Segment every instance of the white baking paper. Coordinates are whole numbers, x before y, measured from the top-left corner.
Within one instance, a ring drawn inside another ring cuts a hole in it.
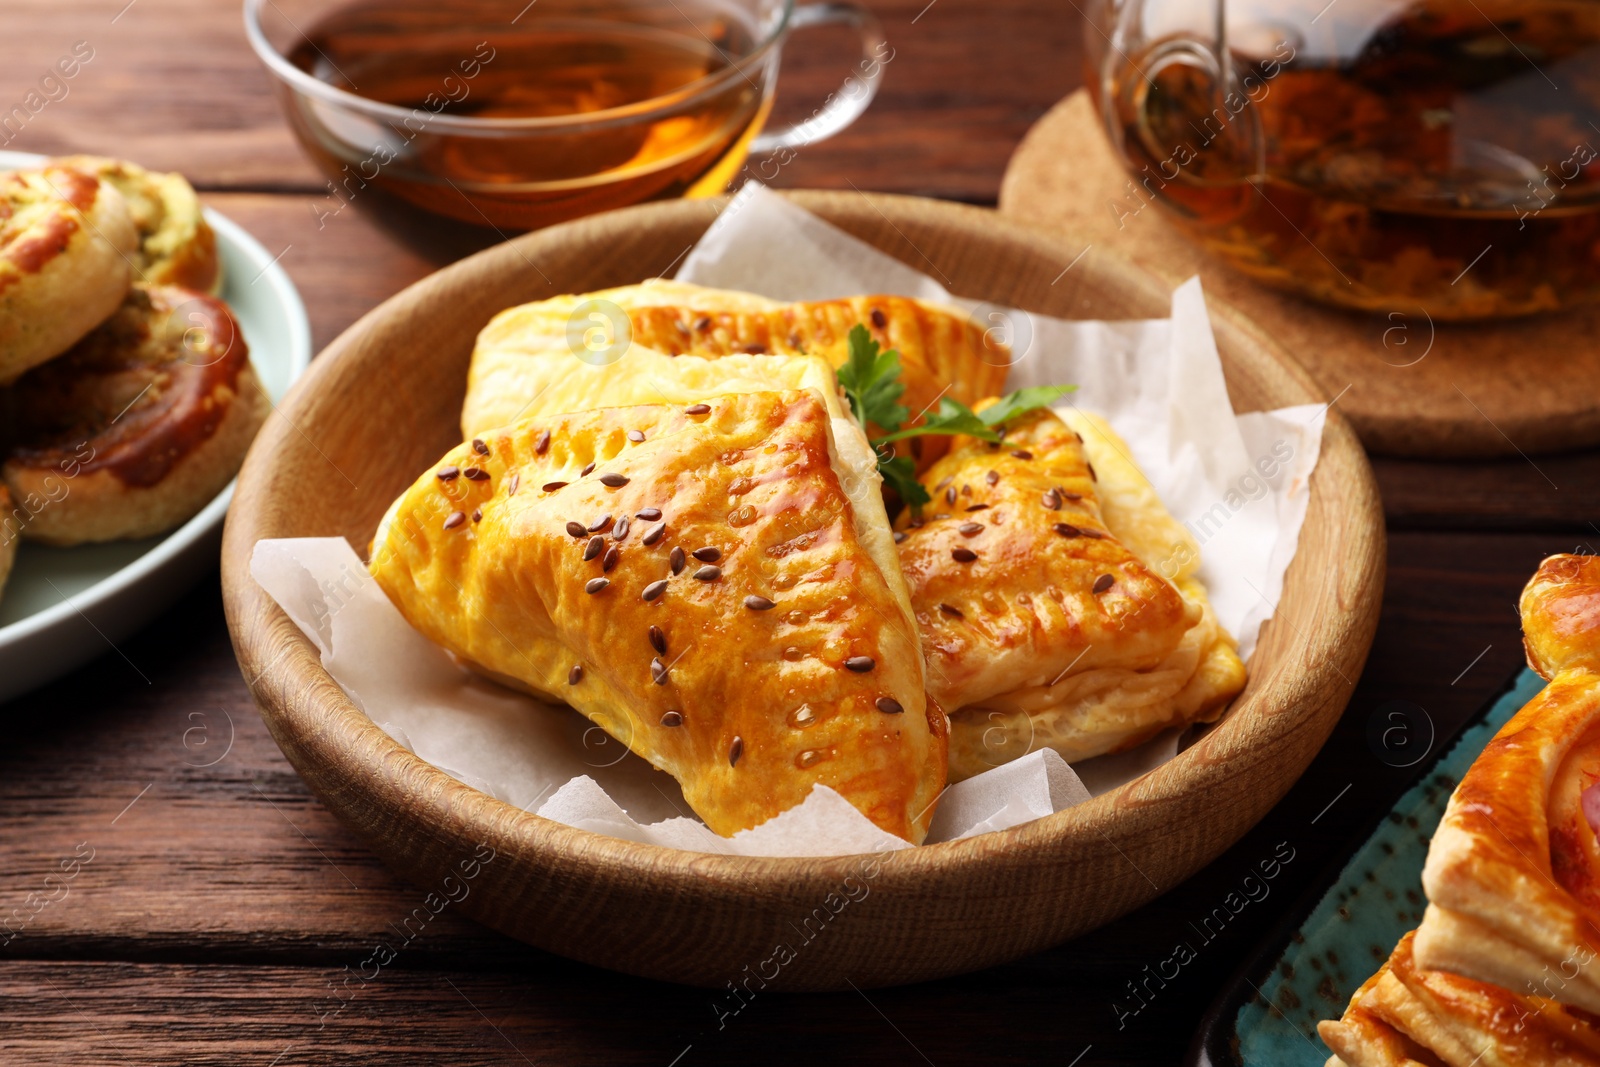
[[[813,300],[872,293],[912,296],[963,308],[1014,346],[1009,386],[1076,383],[1071,405],[1107,416],[1167,505],[1202,544],[1202,575],[1221,623],[1237,636],[1247,662],[1263,622],[1273,614],[1304,518],[1325,415],[1323,404],[1234,416],[1197,278],[1175,291],[1170,319],[1130,322],[1064,321],[960,299],[934,279],[943,270],[907,241],[906,256],[926,269],[910,268],[754,184],[744,189],[682,263],[678,279],[790,300]],[[622,838],[695,851],[776,856],[852,854],[912,846],[874,826],[839,794],[818,785],[803,804],[749,831],[721,839],[692,816],[673,778],[654,769],[571,709],[546,705],[475,676],[409,626],[374,583],[351,545],[332,538],[261,541],[252,556],[252,575],[319,648],[326,669],[360,708],[403,746],[462,781],[508,803],[563,823]],[[1038,751],[945,790],[927,840],[950,840],[1007,828],[1064,809],[1144,774],[1179,751],[1182,732],[1173,731],[1137,749],[1068,766],[1052,751]]]

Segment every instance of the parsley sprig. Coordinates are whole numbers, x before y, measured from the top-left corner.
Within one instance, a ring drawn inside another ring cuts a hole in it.
[[[916,478],[912,459],[893,455],[892,443],[917,436],[962,434],[991,442],[1000,441],[999,426],[1024,413],[1053,404],[1076,386],[1033,386],[1012,392],[979,413],[948,396],[941,397],[936,408],[918,425],[904,426],[910,411],[899,402],[904,393],[899,353],[893,349],[883,350],[863,325],[857,324],[848,336],[848,358],[836,374],[855,416],[866,432],[871,424],[883,431],[883,435],[869,440],[875,452],[880,475],[908,506],[919,508],[932,499]]]

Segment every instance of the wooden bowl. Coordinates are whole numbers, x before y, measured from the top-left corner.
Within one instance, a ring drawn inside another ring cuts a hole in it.
[[[474,336],[495,312],[524,301],[630,283],[666,272],[707,227],[715,212],[705,202],[673,202],[619,211],[530,234],[473,256],[414,285],[365,316],[326,350],[261,433],[244,467],[224,538],[223,582],[228,619],[238,657],[271,733],[312,790],[398,872],[432,889],[485,843],[496,857],[481,867],[459,909],[498,930],[555,953],[651,978],[716,987],[762,980],[790,990],[880,986],[974,970],[1048,947],[1107,922],[1178,884],[1233,843],[1281,797],[1313,758],[1349,699],[1377,625],[1384,567],[1384,527],[1372,472],[1349,426],[1330,410],[1302,537],[1277,609],[1252,658],[1250,684],[1223,721],[1184,753],[1141,779],[1080,806],[1007,831],[873,857],[766,859],[690,853],[616,839],[555,823],[490,798],[411,755],[357,708],[321,667],[316,649],[248,575],[251,548],[262,538],[340,535],[364,549],[390,500],[460,437],[457,422]],[[938,263],[958,294],[1069,318],[1165,318],[1171,296],[1166,286],[1106,254],[1087,257],[1069,272],[1061,247],[987,210],[911,198],[796,192],[793,201],[913,266]],[[1242,412],[1323,400],[1314,383],[1276,346],[1226,309],[1213,306],[1216,334],[1234,406]]]

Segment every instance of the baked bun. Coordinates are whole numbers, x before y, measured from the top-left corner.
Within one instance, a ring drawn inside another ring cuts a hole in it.
[[[139,248],[132,260],[138,273],[136,281],[149,286],[172,285],[209,293],[218,292],[221,278],[215,235],[204,218],[196,193],[185,178],[175,173],[155,173],[129,162],[94,156],[72,156],[54,162],[92,176],[114,187],[126,201],[139,241]]]
[[[250,363],[244,338],[226,306],[214,297],[174,287],[135,287],[113,316],[63,356],[28,373],[0,396],[0,426],[11,428],[11,447],[0,477],[19,500],[33,495],[50,503],[32,516],[22,532],[27,539],[60,545],[152,536],[182,524],[218,494],[236,473],[248,447],[271,405]]]
[[[75,170],[52,164],[42,169],[0,173],[0,385],[10,382],[31,368],[64,352],[115,311],[130,286],[138,238],[126,202],[113,186]]]
[[[13,502],[5,485],[0,485],[0,597],[3,597],[4,589],[13,566],[20,540],[18,527],[12,523]]]

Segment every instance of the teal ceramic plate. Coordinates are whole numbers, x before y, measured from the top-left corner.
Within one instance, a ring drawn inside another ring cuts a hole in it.
[[[1419,925],[1425,905],[1420,881],[1429,841],[1457,782],[1503,724],[1544,687],[1544,680],[1525,669],[1495,701],[1473,718],[1401,798],[1343,866],[1315,888],[1213,1005],[1196,1037],[1188,1062],[1195,1067],[1323,1067],[1331,1054],[1316,1035],[1317,1022],[1339,1016],[1356,989],[1382,964],[1403,934]]]
[[[63,549],[23,544],[11,579],[0,600],[0,702],[13,698],[115,648],[125,638],[150,621],[215,565],[218,557],[221,526],[232,492],[232,484],[183,527],[165,536],[138,541]],[[224,278],[222,295],[237,317],[257,371],[275,404],[310,363],[310,327],[298,292],[271,252],[229,219],[208,209],[205,216],[216,233]],[[0,151],[0,170],[37,165],[42,156]],[[136,683],[137,663],[128,674]]]

